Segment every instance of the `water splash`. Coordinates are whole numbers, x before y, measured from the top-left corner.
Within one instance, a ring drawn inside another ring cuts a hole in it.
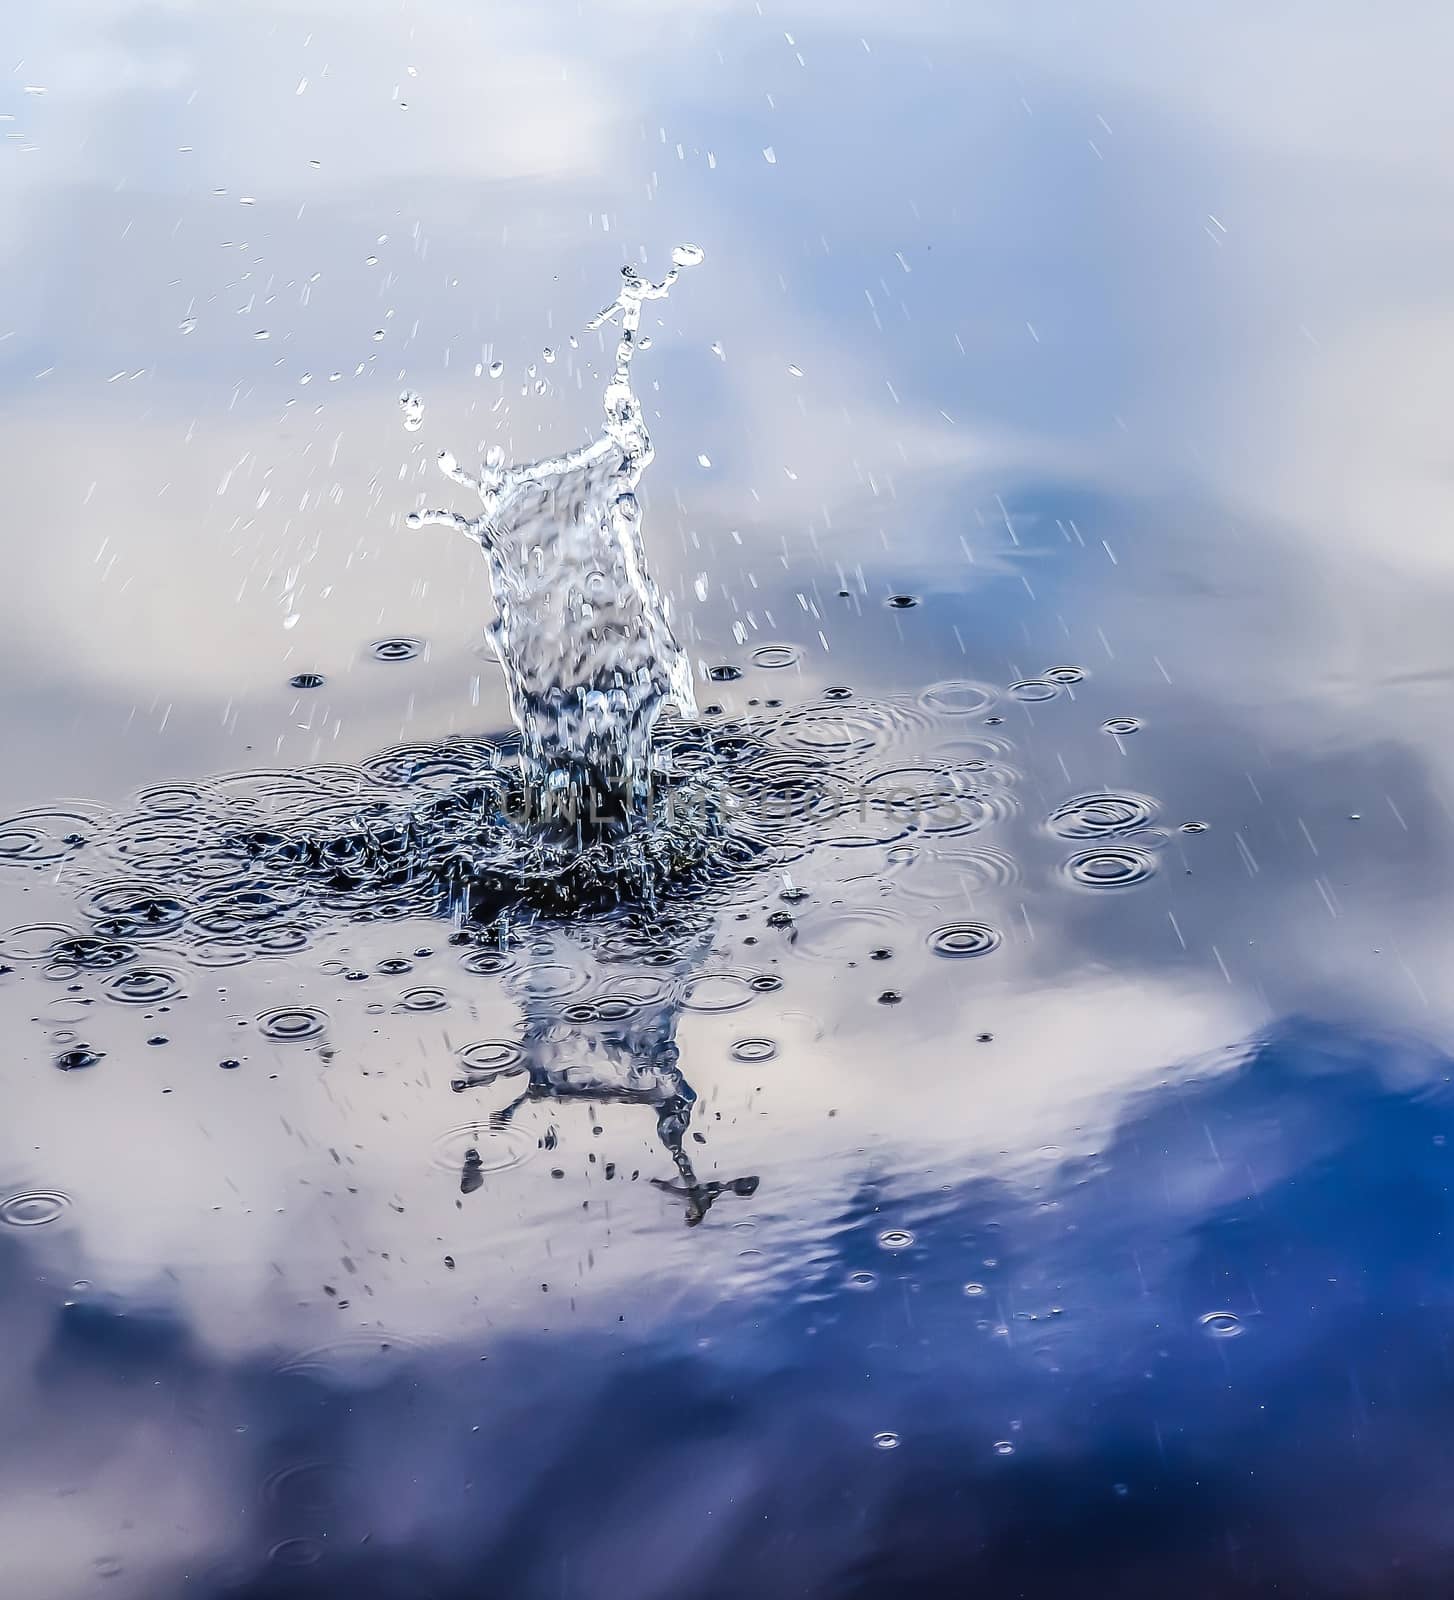
[[[655,722],[668,704],[688,718],[696,715],[690,664],[673,634],[669,604],[647,571],[636,490],[654,452],[630,375],[644,303],[665,297],[683,268],[702,261],[701,249],[683,245],[673,252],[673,267],[658,283],[625,266],[620,294],[588,324],[592,330],[614,321],[619,329],[615,369],[604,393],[605,432],[582,449],[522,466],[507,465],[498,447],[490,450],[478,478],[463,469],[448,451],[438,461],[444,475],[477,493],[484,509],[473,519],[445,509],[410,514],[410,527],[437,524],[455,529],[481,544],[487,555],[497,615],[489,634],[505,674],[527,782],[550,792],[590,797],[592,814],[627,822],[646,814],[654,774],[651,743]],[[406,422],[416,420],[416,404],[406,404]]]

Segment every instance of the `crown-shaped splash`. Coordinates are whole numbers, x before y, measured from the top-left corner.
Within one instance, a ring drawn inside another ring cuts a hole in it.
[[[444,509],[410,514],[409,526],[445,525],[468,535],[486,551],[497,614],[489,635],[504,670],[527,782],[540,787],[554,809],[629,822],[646,809],[652,781],[651,731],[666,704],[688,717],[696,715],[690,664],[672,630],[669,605],[647,569],[637,489],[654,452],[630,374],[644,302],[665,297],[683,268],[701,262],[702,250],[685,244],[673,251],[673,268],[657,283],[626,266],[619,295],[588,324],[592,330],[614,321],[619,330],[614,371],[604,393],[604,433],[580,450],[524,465],[506,464],[499,448],[489,451],[478,477],[464,470],[448,451],[438,461],[444,475],[477,493],[483,508],[473,519]],[[405,396],[406,421],[417,422],[417,398]]]

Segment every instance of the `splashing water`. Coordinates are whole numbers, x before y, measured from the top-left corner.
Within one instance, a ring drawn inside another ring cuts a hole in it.
[[[619,324],[615,371],[605,390],[605,433],[580,450],[521,466],[507,465],[498,446],[489,452],[479,478],[463,470],[448,451],[438,461],[444,475],[478,493],[484,510],[472,519],[444,509],[410,514],[410,527],[439,523],[477,540],[486,552],[497,615],[489,634],[505,673],[513,719],[520,731],[525,779],[550,794],[587,800],[592,815],[625,824],[646,814],[653,776],[652,729],[668,704],[686,717],[696,716],[690,664],[672,632],[669,605],[646,570],[637,487],[654,454],[630,372],[644,302],[665,297],[683,268],[701,262],[702,250],[685,244],[673,251],[673,268],[657,283],[626,266],[619,296],[588,325]],[[412,394],[406,397],[406,422],[415,426],[423,407]],[[568,814],[578,819],[582,807],[572,803]]]

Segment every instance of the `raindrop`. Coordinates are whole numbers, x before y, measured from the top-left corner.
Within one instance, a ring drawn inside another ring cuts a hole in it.
[[[1083,681],[1087,675],[1085,669],[1071,665],[1051,667],[1041,675],[1046,679],[1058,685],[1072,685]]]
[[[399,402],[403,413],[404,425],[407,431],[416,431],[421,427],[424,413],[424,402],[418,394],[411,390],[407,390],[399,396]]]
[[[732,664],[721,664],[710,668],[707,675],[711,681],[717,683],[726,683],[740,680],[743,675],[742,669]]]
[[[916,1242],[914,1236],[910,1231],[899,1229],[892,1229],[881,1232],[878,1236],[878,1243],[881,1249],[893,1252],[901,1251],[910,1247]]]
[[[1143,725],[1139,718],[1132,717],[1117,717],[1105,721],[1102,725],[1103,731],[1117,737],[1123,737],[1131,735],[1139,731]]]
[[[916,596],[901,593],[890,596],[886,602],[890,608],[901,610],[914,608],[920,604],[920,599]]]
[[[897,1448],[900,1442],[899,1434],[889,1431],[884,1431],[874,1434],[873,1439],[873,1444],[876,1449],[883,1451],[889,1451]]]
[[[776,1043],[768,1038],[755,1037],[741,1039],[734,1042],[730,1052],[733,1059],[741,1062],[753,1064],[762,1063],[775,1058],[778,1052]]]
[[[104,1058],[105,1052],[94,1049],[88,1045],[78,1043],[57,1055],[54,1064],[60,1070],[68,1072],[86,1069],[95,1065]]]
[[[322,687],[326,681],[322,674],[314,672],[303,672],[293,676],[289,681],[289,686],[297,690],[313,690]]]
[[[1229,1311],[1212,1311],[1203,1314],[1198,1320],[1200,1325],[1211,1338],[1228,1339],[1240,1336],[1245,1330],[1245,1326],[1237,1315]]]

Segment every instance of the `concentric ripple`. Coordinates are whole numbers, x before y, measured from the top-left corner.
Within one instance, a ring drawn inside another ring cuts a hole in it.
[[[1063,838],[1086,839],[1110,837],[1133,832],[1147,825],[1156,815],[1156,803],[1145,796],[1132,793],[1097,792],[1077,796],[1057,807],[1048,820],[1051,830]]]
[[[1077,886],[1095,889],[1115,889],[1131,887],[1144,882],[1154,874],[1156,867],[1155,859],[1145,852],[1128,846],[1109,846],[1080,852],[1070,858],[1065,867],[1067,875]]]
[[[928,709],[938,714],[959,717],[986,715],[993,707],[998,697],[996,691],[991,686],[966,680],[946,680],[929,686],[919,696],[920,703]]]
[[[462,1047],[456,1052],[463,1067],[471,1074],[492,1077],[520,1071],[524,1069],[524,1052],[516,1041],[502,1039],[478,1041]]]
[[[90,845],[99,835],[103,822],[99,809],[79,804],[63,804],[27,809],[0,822],[0,864],[41,867],[63,860]]]
[[[754,665],[760,668],[776,670],[792,667],[798,663],[801,658],[801,652],[795,645],[785,644],[768,644],[757,647],[751,652],[751,659]]]
[[[502,1114],[483,1121],[460,1125],[447,1130],[436,1138],[431,1147],[430,1162],[438,1169],[464,1179],[514,1168],[529,1160],[538,1148],[538,1138]]]
[[[287,1043],[308,1041],[323,1036],[329,1022],[326,1013],[311,1007],[294,1006],[273,1009],[259,1017],[258,1024],[264,1036],[274,1042]]]
[[[44,1226],[56,1222],[71,1203],[69,1196],[57,1191],[32,1191],[13,1195],[0,1202],[0,1224],[20,1228]]]
[[[1002,942],[1002,935],[987,923],[965,922],[945,925],[933,931],[928,938],[928,946],[935,955],[952,959],[974,958],[988,954],[997,949]]]
[[[422,639],[406,636],[394,636],[373,641],[369,647],[369,654],[377,661],[392,663],[414,660],[422,655],[427,647]]]
[[[734,972],[703,973],[688,979],[682,986],[680,993],[683,1008],[692,1011],[711,1013],[735,1011],[749,1004],[753,998],[752,982],[749,976]]]
[[[119,973],[104,983],[103,991],[107,998],[124,1004],[135,1005],[153,1005],[174,999],[184,991],[180,974],[161,968],[139,967]]]

